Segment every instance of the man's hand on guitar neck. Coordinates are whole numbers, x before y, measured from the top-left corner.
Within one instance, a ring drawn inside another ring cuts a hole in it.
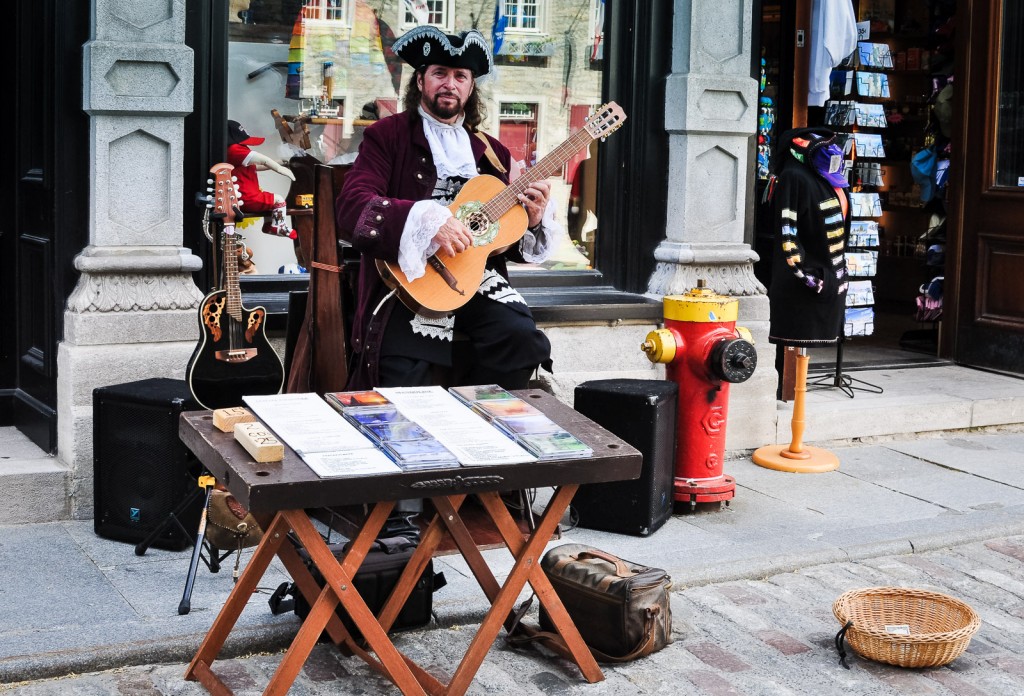
[[[518,197],[528,214],[528,226],[531,228],[541,224],[548,201],[550,193],[550,185],[545,181],[537,181],[532,184],[523,191]]]
[[[472,234],[466,225],[453,216],[447,219],[438,230],[433,239],[439,246],[451,256],[455,255],[471,247],[473,243]]]

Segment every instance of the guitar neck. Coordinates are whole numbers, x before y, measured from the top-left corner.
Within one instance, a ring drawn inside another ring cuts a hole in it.
[[[238,263],[237,254],[238,238],[235,233],[233,224],[224,224],[224,252],[225,279],[224,286],[227,292],[226,303],[226,312],[237,321],[242,321],[242,307],[238,274]]]
[[[526,170],[500,193],[485,204],[483,211],[493,220],[498,219],[514,206],[520,204],[518,197],[523,191],[534,183],[553,176],[564,164],[594,139],[586,129],[581,129],[544,157],[534,166]]]

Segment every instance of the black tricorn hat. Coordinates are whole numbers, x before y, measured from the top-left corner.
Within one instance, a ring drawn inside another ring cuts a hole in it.
[[[475,77],[486,75],[494,68],[490,49],[483,35],[477,30],[464,31],[458,34],[446,34],[434,26],[423,25],[418,26],[404,34],[393,44],[392,49],[401,59],[416,69],[424,68],[429,65],[440,65],[471,70]]]

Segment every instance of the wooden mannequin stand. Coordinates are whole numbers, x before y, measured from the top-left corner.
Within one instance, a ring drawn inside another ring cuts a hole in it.
[[[792,420],[792,441],[788,446],[770,445],[757,449],[752,456],[754,463],[766,468],[782,471],[801,473],[821,473],[839,469],[839,459],[832,453],[826,450],[804,445],[806,383],[809,357],[805,348],[798,348],[796,356],[796,381],[794,391],[794,406]]]

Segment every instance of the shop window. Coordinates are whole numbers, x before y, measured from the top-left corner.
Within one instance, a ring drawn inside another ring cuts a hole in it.
[[[995,157],[996,161],[995,182],[997,186],[1024,187],[1024,66],[1024,9],[1019,2],[1006,2],[1002,3],[1002,27],[999,88],[997,99],[998,107],[997,115]]]
[[[599,12],[580,13],[579,4],[565,0],[501,0],[502,5],[482,12],[478,3],[459,5],[448,0],[386,0],[371,4],[363,0],[251,1],[232,0],[229,15],[227,118],[241,123],[250,135],[265,140],[250,147],[282,164],[304,157],[306,162],[337,163],[354,161],[365,126],[402,108],[402,99],[412,71],[389,49],[398,36],[424,20],[450,32],[476,26],[491,42],[497,53],[496,75],[481,80],[478,85],[487,114],[482,129],[499,137],[513,152],[514,157],[530,166],[568,139],[601,100],[603,72],[590,69]],[[582,196],[572,192],[576,171],[596,170],[596,148],[566,154],[564,163],[550,178],[557,219],[564,229],[551,261],[538,270],[591,270],[593,265],[578,232],[587,220],[590,241],[597,235],[597,205],[592,199],[581,209]],[[259,275],[303,272],[303,262],[290,239],[262,233],[262,217],[256,217],[240,229]],[[289,179],[271,170],[258,172],[261,189],[286,197],[288,209],[295,209],[297,189]],[[506,36],[493,32],[494,17],[506,12]],[[562,27],[556,40],[542,33],[546,25]]]
[[[403,0],[402,5],[403,11],[402,28],[407,30],[417,25],[424,24],[433,25],[446,30],[452,30],[451,22],[452,4],[449,0]]]
[[[505,31],[511,33],[529,33],[541,31],[539,21],[539,12],[540,2],[536,0],[499,0],[504,6],[504,12],[507,22]]]
[[[599,69],[603,63],[604,45],[604,30],[605,0],[592,0],[590,18],[590,30],[589,32],[591,39],[589,54],[589,60],[592,66]]]

